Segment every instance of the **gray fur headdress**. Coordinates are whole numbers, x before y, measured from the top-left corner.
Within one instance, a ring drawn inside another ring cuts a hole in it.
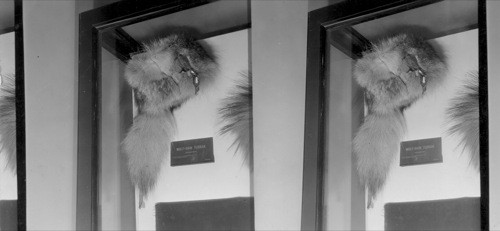
[[[170,152],[170,143],[174,138],[176,126],[173,110],[181,105],[186,101],[198,94],[198,91],[203,92],[213,81],[218,68],[215,61],[201,45],[193,39],[184,35],[175,34],[143,45],[143,52],[133,55],[126,65],[125,76],[128,83],[133,89],[138,110],[138,114],[134,119],[133,124],[122,144],[123,149],[128,159],[128,168],[132,182],[139,188],[139,206],[144,207],[144,200],[155,185],[164,159]]]
[[[433,47],[421,38],[408,34],[400,34],[372,45],[371,49],[363,53],[361,58],[356,61],[354,71],[354,76],[358,84],[365,89],[365,94],[369,112],[353,140],[353,149],[356,159],[357,171],[361,182],[368,189],[368,207],[372,207],[375,198],[384,185],[392,163],[398,151],[399,144],[406,130],[406,123],[403,113],[404,109],[410,106],[427,92],[434,90],[442,80],[446,65]]]

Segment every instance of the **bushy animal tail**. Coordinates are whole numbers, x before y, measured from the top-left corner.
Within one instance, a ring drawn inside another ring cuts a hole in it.
[[[451,105],[447,110],[447,122],[448,126],[447,133],[450,135],[456,135],[459,139],[459,146],[470,155],[470,165],[479,171],[479,103],[478,80],[478,73],[471,73],[463,89],[456,97],[451,100]]]
[[[128,159],[128,166],[131,179],[134,185],[138,187],[140,193],[139,198],[139,207],[144,208],[144,200],[155,186],[164,159],[170,152],[170,143],[173,139],[173,135],[175,130],[175,121],[172,113],[166,112],[167,113],[154,115],[148,114],[140,114],[134,118],[133,124],[122,144],[123,149]]]
[[[15,94],[15,79],[14,75],[2,75],[2,82],[0,88],[0,136],[1,142],[0,151],[6,155],[7,164],[7,168],[15,173],[17,160],[16,159],[16,127]]]
[[[368,208],[373,207],[373,201],[384,184],[392,163],[395,157],[398,152],[399,144],[403,136],[406,129],[405,121],[402,112],[398,111],[394,111],[394,113],[388,114],[371,114],[365,117],[365,120],[359,129],[353,141],[354,154],[355,154],[358,172],[362,185],[365,185],[368,190]]]

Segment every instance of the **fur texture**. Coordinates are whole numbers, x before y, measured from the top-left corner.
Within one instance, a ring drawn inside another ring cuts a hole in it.
[[[360,179],[368,189],[368,204],[370,208],[377,193],[383,187],[395,154],[398,150],[400,141],[405,132],[406,124],[402,112],[394,111],[394,113],[382,114],[373,113],[365,117],[365,121],[360,128],[353,142],[355,148],[357,168]]]
[[[140,207],[144,207],[144,200],[155,185],[164,159],[170,153],[170,143],[174,138],[176,125],[173,110],[197,94],[199,89],[203,92],[213,81],[218,66],[215,61],[202,46],[189,37],[182,35],[171,35],[165,38],[144,45],[143,52],[133,56],[126,66],[125,77],[128,83],[134,90],[135,98],[138,109],[138,114],[134,119],[133,124],[122,144],[123,149],[128,159],[128,166],[131,180],[139,189]]]
[[[398,151],[399,144],[405,132],[406,125],[403,114],[403,110],[412,104],[426,92],[434,90],[441,81],[441,77],[446,69],[445,64],[432,47],[422,39],[408,34],[401,34],[372,45],[371,49],[363,53],[361,58],[356,61],[354,72],[354,76],[359,85],[365,89],[365,94],[368,107],[368,114],[353,140],[353,149],[357,162],[357,169],[360,180],[368,190],[368,208],[372,207],[377,194],[383,187],[391,165]]]
[[[0,86],[0,128],[1,150],[6,156],[7,164],[7,168],[11,170],[14,174],[16,171],[16,165],[17,161],[16,156],[16,124],[15,85],[15,79],[14,75],[2,75],[2,82]]]
[[[253,140],[252,129],[253,125],[252,110],[252,95],[251,75],[242,75],[242,80],[236,84],[236,89],[227,96],[223,101],[223,105],[218,111],[220,119],[223,125],[218,133],[222,135],[230,133],[235,135],[235,139],[231,147],[234,147],[235,154],[239,150],[241,150],[244,157],[244,162],[250,165],[251,163],[253,152]]]
[[[470,160],[470,165],[479,171],[479,103],[478,80],[478,72],[470,74],[461,92],[451,100],[451,105],[447,110],[447,134],[459,137],[460,142],[458,147],[462,147],[462,152],[468,153]]]

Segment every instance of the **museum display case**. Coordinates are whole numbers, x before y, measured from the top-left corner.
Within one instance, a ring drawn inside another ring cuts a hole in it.
[[[194,230],[202,228],[219,229],[253,229],[252,154],[252,100],[250,53],[250,1],[121,1],[80,14],[78,130],[77,229],[97,230]]]
[[[9,0],[11,1],[0,1],[0,230],[23,230],[26,226],[26,215],[25,210],[26,206],[25,179],[25,151],[24,136],[25,132],[24,123],[24,113],[15,113],[24,111],[24,82],[22,26],[22,1]]]
[[[488,137],[486,43],[486,1],[433,1],[425,0],[403,1],[346,1],[309,12],[308,37],[306,107],[302,223],[302,230],[421,230],[459,229],[487,230],[489,221],[488,206]]]

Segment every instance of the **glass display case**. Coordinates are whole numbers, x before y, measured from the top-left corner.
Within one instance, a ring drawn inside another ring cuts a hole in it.
[[[0,230],[21,230],[26,229],[25,200],[25,162],[24,121],[24,84],[22,25],[22,2],[18,0],[0,1]]]
[[[253,229],[252,150],[250,36],[250,10],[248,1],[123,1],[82,13],[80,19],[79,74],[77,230],[195,230],[200,228],[223,229]]]
[[[416,0],[412,1],[346,1],[313,11],[309,14],[304,175],[302,226],[304,230],[428,230],[455,229],[488,230],[488,187],[487,78],[485,53],[486,49],[485,1],[438,1]]]

